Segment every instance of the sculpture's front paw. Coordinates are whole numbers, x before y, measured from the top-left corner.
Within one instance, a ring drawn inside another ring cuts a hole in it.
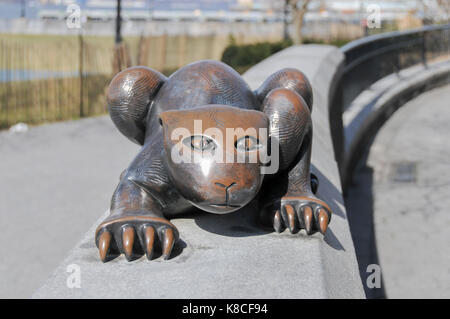
[[[307,234],[310,235],[319,230],[324,235],[331,219],[331,210],[327,204],[313,196],[309,197],[299,196],[285,196],[276,202],[266,206],[264,209],[265,216],[270,216],[269,220],[276,232],[281,233],[287,228],[293,234],[297,233],[300,229],[305,229]]]
[[[141,256],[145,253],[148,259],[151,260],[154,254],[155,250],[160,250],[164,259],[167,260],[170,256],[173,247],[179,237],[178,231],[174,225],[167,220],[158,217],[142,216],[129,216],[108,220],[99,225],[96,231],[96,244],[99,250],[100,258],[103,262],[108,261],[123,253],[129,262]]]

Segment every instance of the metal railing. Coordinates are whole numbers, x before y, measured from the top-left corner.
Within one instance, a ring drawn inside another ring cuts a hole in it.
[[[401,70],[421,63],[426,65],[428,61],[444,55],[450,55],[450,24],[430,26],[408,31],[400,31],[385,33],[364,38],[351,42],[341,48],[345,58],[335,76],[329,95],[329,118],[336,160],[343,176],[343,162],[345,158],[345,150],[344,129],[342,119],[342,114],[360,93],[370,87],[373,83],[390,74],[397,73]]]

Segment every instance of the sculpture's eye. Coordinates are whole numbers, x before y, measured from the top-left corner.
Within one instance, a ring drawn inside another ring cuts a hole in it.
[[[238,151],[253,151],[258,149],[262,147],[257,138],[250,136],[245,136],[236,141],[235,146]]]
[[[184,144],[194,150],[201,151],[207,151],[214,150],[216,146],[215,142],[210,138],[206,136],[200,135],[193,135],[195,136],[186,137],[183,141]]]

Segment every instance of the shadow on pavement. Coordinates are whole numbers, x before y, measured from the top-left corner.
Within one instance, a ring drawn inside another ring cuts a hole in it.
[[[367,298],[374,299],[387,298],[384,289],[383,277],[381,277],[381,288],[369,288],[366,283],[369,275],[374,272],[367,272],[368,265],[375,264],[379,265],[379,261],[376,244],[374,223],[373,216],[374,209],[373,204],[373,169],[365,165],[356,170],[352,183],[347,190],[344,200],[346,205],[349,224],[358,262],[360,275]]]

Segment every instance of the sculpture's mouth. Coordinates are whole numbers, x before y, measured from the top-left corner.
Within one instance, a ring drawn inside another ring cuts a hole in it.
[[[212,213],[221,214],[234,212],[242,207],[242,205],[238,205],[227,203],[218,203],[220,204],[213,203],[215,204],[211,203],[207,205],[209,207],[204,207],[205,210],[210,212]]]
[[[204,211],[217,214],[224,214],[233,212],[243,207],[243,205],[239,205],[228,203],[210,203],[206,202],[200,203],[191,202],[195,207],[199,208]]]
[[[242,207],[239,205],[235,205],[227,203],[222,203],[224,204],[211,204],[209,205],[213,207],[226,208],[238,208]]]

